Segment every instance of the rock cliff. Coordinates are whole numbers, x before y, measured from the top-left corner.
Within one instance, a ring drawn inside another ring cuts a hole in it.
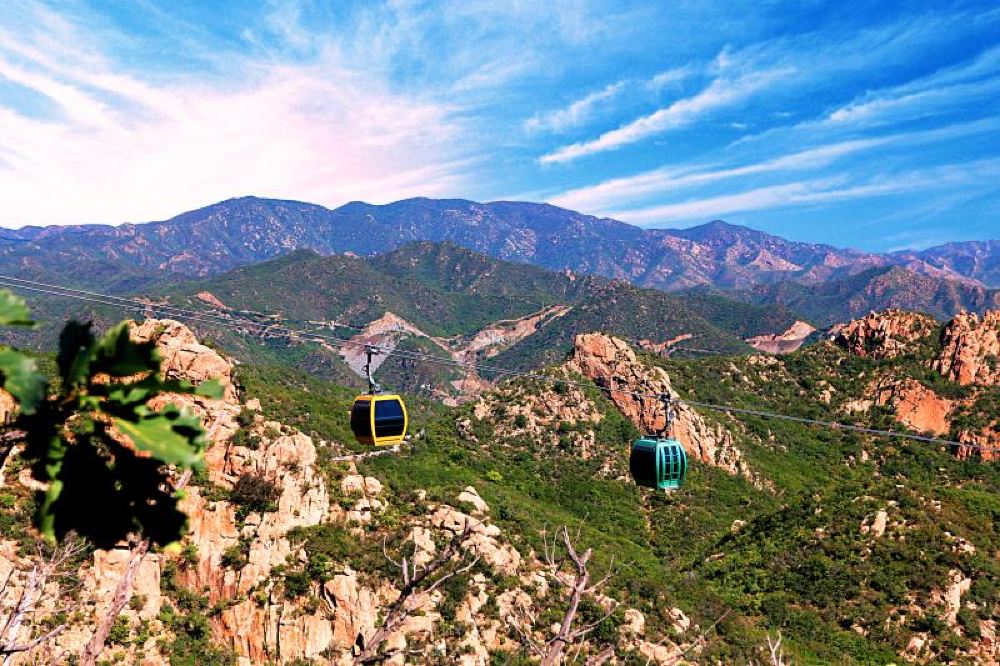
[[[988,311],[981,319],[977,314],[963,313],[958,315],[946,326],[942,334],[942,349],[933,366],[943,375],[962,385],[977,384],[987,386],[1000,385],[1000,310]]]
[[[644,433],[659,433],[664,429],[666,417],[663,401],[649,396],[667,394],[674,398],[679,397],[671,386],[669,377],[664,369],[641,363],[629,345],[621,339],[597,333],[579,335],[575,339],[573,356],[567,364],[567,369],[585,376],[607,391],[610,398],[620,411]],[[670,434],[679,439],[690,457],[704,463],[720,467],[730,473],[755,478],[729,431],[720,425],[711,423],[690,407],[681,402],[674,407],[677,415]]]

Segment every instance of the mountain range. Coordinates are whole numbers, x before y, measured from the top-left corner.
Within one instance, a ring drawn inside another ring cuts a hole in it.
[[[375,359],[381,380],[389,386],[450,401],[475,394],[496,377],[477,371],[472,364],[489,359],[489,364],[518,369],[536,368],[562,360],[572,347],[574,335],[597,330],[608,331],[659,352],[677,352],[689,347],[731,354],[751,352],[744,339],[789,328],[796,317],[784,307],[741,302],[710,294],[673,294],[599,276],[549,271],[533,265],[498,260],[451,243],[416,242],[376,256],[322,255],[304,249],[217,275],[151,285],[141,292],[154,311],[169,317],[179,308],[199,311],[191,325],[198,333],[248,363],[269,362],[306,369],[325,378],[356,385],[363,374],[364,345],[446,358],[450,367],[397,354]],[[107,325],[123,315],[119,307],[34,294],[30,301],[43,324],[37,330],[5,335],[9,341],[43,350],[54,346],[59,322],[69,314]],[[291,334],[281,326],[311,333],[306,336]],[[351,340],[345,348],[337,340]]]
[[[844,281],[848,288],[856,276],[900,268],[908,273],[893,273],[894,282],[907,282],[907,275],[965,285],[953,303],[937,302],[930,309],[947,316],[962,308],[976,309],[996,301],[1000,280],[1000,240],[951,243],[926,250],[880,254],[793,241],[718,220],[685,230],[644,229],[608,218],[599,218],[545,204],[521,202],[478,203],[464,200],[409,199],[384,205],[355,202],[333,209],[302,202],[245,197],[221,202],[162,221],[138,224],[29,227],[8,231],[0,242],[0,270],[26,276],[60,277],[78,285],[83,281],[119,291],[132,291],[163,275],[206,276],[279,256],[296,249],[309,249],[324,255],[349,253],[366,256],[389,251],[412,241],[447,241],[499,259],[626,280],[637,285],[672,291],[699,287],[754,292],[753,301],[767,300],[773,292],[760,287],[788,282],[810,286]],[[910,304],[901,296],[902,306],[921,307],[919,299]]]

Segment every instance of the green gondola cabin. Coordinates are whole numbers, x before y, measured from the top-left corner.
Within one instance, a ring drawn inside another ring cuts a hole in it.
[[[687,456],[681,443],[677,439],[658,437],[643,437],[634,441],[631,448],[629,464],[631,475],[637,485],[651,488],[667,490],[676,489],[683,484],[687,469]]]

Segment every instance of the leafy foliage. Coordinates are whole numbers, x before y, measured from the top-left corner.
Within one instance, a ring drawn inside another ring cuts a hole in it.
[[[0,346],[0,376],[3,388],[17,400],[22,414],[32,415],[45,394],[45,379],[39,372],[35,361],[21,352],[6,346]],[[9,291],[4,290],[0,292],[0,326],[31,328],[35,324],[30,318],[30,313],[26,304],[22,298],[16,296]]]
[[[200,464],[206,436],[196,417],[171,405],[155,411],[148,406],[150,400],[163,393],[186,393],[219,398],[221,388],[213,381],[197,388],[186,382],[160,379],[160,359],[154,343],[131,341],[126,321],[99,337],[93,334],[91,325],[70,320],[62,331],[56,362],[59,381],[53,385],[51,395],[45,396],[47,380],[38,370],[34,360],[11,348],[0,349],[0,367],[5,387],[19,402],[18,426],[26,432],[25,458],[31,463],[34,477],[48,486],[39,492],[36,525],[47,540],[62,539],[68,532],[77,532],[99,547],[109,547],[138,531],[160,546],[180,538],[187,520],[177,507],[178,495],[171,489],[166,464],[190,469]],[[25,303],[8,292],[0,292],[0,323],[23,326],[31,324]]]

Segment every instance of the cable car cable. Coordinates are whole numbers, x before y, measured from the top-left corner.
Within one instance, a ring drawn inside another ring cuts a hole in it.
[[[442,364],[465,369],[469,369],[577,387],[586,389],[596,386],[602,391],[635,397],[659,400],[660,394],[611,388],[595,383],[579,382],[537,373],[471,363],[467,364],[430,354],[407,351],[278,326],[268,325],[247,321],[243,324],[287,332],[305,338],[318,338],[334,346],[345,347],[367,347],[399,357]],[[676,402],[713,411],[754,416],[819,426],[871,435],[905,439],[935,444],[945,445],[986,452],[1000,452],[1000,448],[916,434],[860,426],[834,421],[826,421],[778,413],[678,398]],[[74,299],[144,311],[148,308],[172,310],[184,310],[116,297],[14,278],[20,282],[40,284],[67,292],[83,292],[106,298],[114,298],[125,302],[109,301],[42,288],[7,282],[11,277],[0,275],[0,285]],[[204,319],[201,312],[187,310],[194,315],[183,314],[177,316],[223,327],[242,333],[239,323],[232,319]]]

